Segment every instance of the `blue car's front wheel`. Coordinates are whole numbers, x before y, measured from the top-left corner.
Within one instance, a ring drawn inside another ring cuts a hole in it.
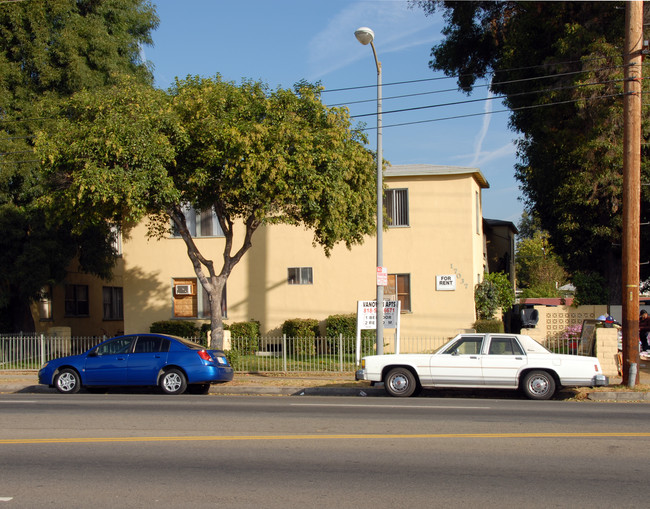
[[[174,368],[167,371],[161,376],[159,384],[163,392],[170,395],[181,394],[187,389],[187,381],[185,375],[179,370]]]
[[[81,380],[78,373],[73,369],[69,368],[65,368],[57,374],[54,380],[54,387],[61,393],[70,394],[78,392],[81,387]]]

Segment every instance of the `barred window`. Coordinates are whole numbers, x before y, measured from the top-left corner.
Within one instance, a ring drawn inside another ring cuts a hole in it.
[[[288,269],[288,284],[293,285],[304,285],[313,284],[313,272],[311,267],[293,267]]]
[[[388,219],[388,226],[391,227],[409,226],[408,189],[387,189],[385,196],[385,203]]]

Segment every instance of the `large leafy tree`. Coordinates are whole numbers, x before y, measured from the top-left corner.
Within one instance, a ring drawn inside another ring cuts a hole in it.
[[[37,159],[33,153],[34,132],[51,133],[52,126],[43,108],[81,90],[101,87],[113,82],[116,73],[130,74],[143,83],[152,83],[152,71],[140,57],[140,45],[151,43],[151,32],[159,22],[149,0],[39,0],[0,3],[0,222],[3,226],[0,243],[0,330],[33,330],[34,325],[29,310],[30,301],[37,297],[43,286],[61,281],[71,260],[78,255],[82,269],[104,277],[109,275],[114,260],[110,245],[109,225],[105,222],[85,222],[80,219],[81,209],[69,216],[63,216],[59,207],[41,200],[46,192]]]
[[[515,169],[529,211],[539,217],[542,228],[549,232],[551,241],[570,272],[593,272],[607,278],[613,299],[620,299],[622,202],[623,62],[621,49],[624,45],[624,2],[491,2],[486,1],[454,2],[417,0],[411,3],[429,13],[442,9],[445,17],[444,40],[432,49],[431,68],[457,76],[459,87],[470,94],[478,80],[489,79],[492,92],[502,96],[505,104],[511,109],[510,127],[519,134],[518,155],[520,162]],[[646,156],[648,148],[643,148],[642,173],[646,181],[650,175]],[[650,137],[648,106],[643,113],[644,138]],[[649,189],[643,188],[642,209],[647,211],[650,200]],[[649,232],[645,228],[643,234],[646,246]],[[645,249],[641,259],[647,259],[648,253]]]
[[[97,211],[95,221],[107,218],[126,223],[150,217],[150,233],[161,237],[170,234],[170,223],[185,241],[196,275],[210,297],[213,346],[222,347],[223,329],[221,310],[222,290],[233,268],[251,247],[253,236],[260,226],[280,223],[306,227],[314,231],[314,243],[329,251],[340,242],[352,247],[374,231],[375,164],[373,154],[366,149],[364,133],[351,127],[347,108],[328,108],[321,103],[318,86],[300,82],[294,90],[271,90],[262,83],[247,81],[239,85],[217,78],[189,78],[177,81],[168,94],[127,80],[109,89],[76,94],[61,111],[54,131],[40,137],[37,145],[52,186],[52,198],[65,208]],[[222,253],[206,252],[214,243],[199,250],[187,227],[185,213],[188,205],[203,211],[214,210],[226,238]],[[223,263],[214,263],[218,253]]]

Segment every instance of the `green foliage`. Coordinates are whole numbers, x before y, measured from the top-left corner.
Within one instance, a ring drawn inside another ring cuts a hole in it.
[[[153,333],[168,334],[186,338],[195,338],[199,336],[200,332],[193,322],[180,320],[168,320],[166,321],[161,321],[153,322],[150,326],[150,332]]]
[[[475,329],[477,333],[504,333],[504,325],[503,321],[499,320],[485,319],[477,320],[473,325],[474,330]]]
[[[458,77],[458,84],[469,93],[477,80],[497,71],[491,81],[491,92],[507,97],[504,102],[511,110],[510,125],[519,135],[516,177],[524,194],[526,206],[539,220],[539,226],[549,233],[551,242],[569,272],[585,271],[597,273],[606,278],[614,302],[620,298],[622,203],[623,115],[624,71],[621,49],[625,38],[625,8],[616,9],[609,2],[439,2],[415,0],[427,14],[441,8],[445,14],[444,39],[433,48],[430,67]],[[643,139],[650,137],[650,104],[644,101],[642,116]],[[642,180],[650,180],[649,145],[642,148]],[[650,248],[650,229],[643,229],[641,243],[641,259],[647,259]],[[643,211],[650,210],[650,189],[643,188],[641,198]],[[641,279],[645,279],[650,268],[643,266]],[[641,71],[647,77],[648,70],[644,67]]]
[[[224,352],[229,363],[235,371],[242,370],[242,360],[243,358],[241,353],[236,349],[232,349]]]
[[[516,263],[516,271],[518,282],[518,287],[526,292],[526,296],[533,297],[559,297],[557,287],[562,286],[567,280],[567,275],[561,265],[561,261],[555,253],[547,232],[535,231],[531,237],[520,239],[517,244]]]
[[[326,318],[325,324],[326,336],[328,339],[330,353],[335,354],[339,353],[339,343],[338,339],[341,334],[343,338],[356,338],[357,318],[356,314],[343,314],[331,315]],[[373,347],[376,335],[374,330],[361,330],[361,348],[363,353],[369,353],[373,351]],[[348,354],[356,352],[356,344],[347,340],[344,344],[344,353]]]
[[[514,302],[514,291],[507,275],[503,272],[484,274],[484,280],[475,287],[475,304],[477,313],[479,320],[491,320],[499,306],[505,312],[511,308]]]
[[[270,90],[264,83],[245,81],[240,86],[217,77],[208,79],[193,77],[178,81],[167,93],[148,88],[131,79],[117,78],[118,85],[75,94],[58,112],[55,131],[41,134],[36,143],[51,188],[50,197],[64,212],[82,208],[86,213],[79,219],[94,223],[102,217],[133,224],[148,215],[151,235],[162,237],[169,233],[170,219],[188,247],[188,253],[203,288],[208,292],[212,306],[211,326],[213,342],[222,345],[221,293],[232,270],[252,245],[253,234],[263,224],[286,224],[306,227],[314,231],[314,243],[323,247],[327,255],[339,242],[349,247],[363,242],[365,236],[374,232],[376,167],[372,153],[363,146],[368,141],[360,129],[352,128],[347,108],[329,108],[321,102],[319,86],[302,83],[293,90]],[[183,214],[188,203],[198,210],[214,210],[226,238],[223,253],[202,253],[192,239]],[[216,257],[224,260],[220,271],[212,260]],[[240,246],[234,245],[234,238],[243,239]]]
[[[316,338],[320,335],[319,322],[314,319],[301,319],[298,318],[285,321],[282,326],[282,333],[287,336],[287,348],[289,353],[299,355],[314,355],[316,351]]]
[[[240,354],[247,355],[251,354],[259,350],[260,328],[260,321],[251,320],[247,322],[236,322],[229,324],[228,328],[231,334],[232,350],[237,350]]]
[[[609,297],[606,281],[601,275],[594,273],[577,272],[571,280],[576,288],[573,305],[599,305],[608,303]]]
[[[110,274],[115,261],[107,222],[92,224],[82,220],[85,210],[80,208],[69,214],[63,214],[58,203],[47,200],[49,194],[37,158],[33,153],[34,135],[40,132],[43,137],[56,133],[57,126],[50,122],[49,112],[59,100],[81,90],[99,88],[112,82],[116,73],[130,74],[140,82],[151,84],[154,79],[148,64],[140,59],[140,46],[151,43],[151,31],[157,27],[158,21],[152,4],[145,0],[113,0],[109,2],[41,0],[0,3],[0,109],[2,118],[0,189],[0,222],[3,234],[0,238],[0,253],[8,254],[0,265],[0,314],[4,331],[29,331],[34,329],[29,306],[44,286],[61,282],[72,259],[78,254],[82,271],[105,277]]]

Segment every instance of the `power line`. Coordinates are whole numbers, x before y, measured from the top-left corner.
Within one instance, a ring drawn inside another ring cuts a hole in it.
[[[549,74],[536,77],[523,78],[519,80],[503,81],[494,84],[501,84],[514,83],[520,81],[528,81],[538,79],[543,79],[597,71],[616,69],[626,67],[623,65],[615,65],[617,66],[606,67],[598,69],[583,69],[569,72]],[[591,61],[607,59],[612,57],[597,57],[591,59],[570,61],[548,64],[542,64],[534,66],[497,70],[486,73],[492,75],[499,73],[510,72],[540,68],[547,68],[551,66],[560,66],[575,63],[583,63]],[[391,86],[427,82],[455,79],[470,76],[475,76],[475,74],[458,74],[460,75],[445,76],[401,81],[385,83],[381,86]],[[326,93],[377,88],[375,83],[371,85],[364,85],[331,89],[324,89],[320,93]]]
[[[439,104],[406,108],[395,110],[384,111],[383,114],[387,114],[396,113],[441,107],[459,105],[487,101],[502,99],[508,99],[512,97],[518,97],[532,94],[545,93],[580,88],[587,86],[592,86],[623,82],[625,80],[614,80],[603,82],[590,83],[582,85],[576,85],[568,87],[560,87],[548,89],[536,90],[529,92],[524,92],[513,94],[474,99],[470,99]],[[375,113],[352,115],[351,118],[357,118],[377,115],[376,111]]]
[[[617,97],[621,97],[625,95],[623,92],[618,94],[614,94],[588,98],[555,102],[551,103],[527,106],[517,108],[497,110],[493,111],[467,114],[417,121],[413,121],[387,125],[383,125],[383,128],[397,127],[450,120],[495,114],[498,113],[513,112],[539,108],[575,103],[584,100],[593,100]],[[367,128],[360,129],[364,131],[376,130],[376,127],[367,127]],[[650,94],[650,92],[643,92],[643,94]]]

